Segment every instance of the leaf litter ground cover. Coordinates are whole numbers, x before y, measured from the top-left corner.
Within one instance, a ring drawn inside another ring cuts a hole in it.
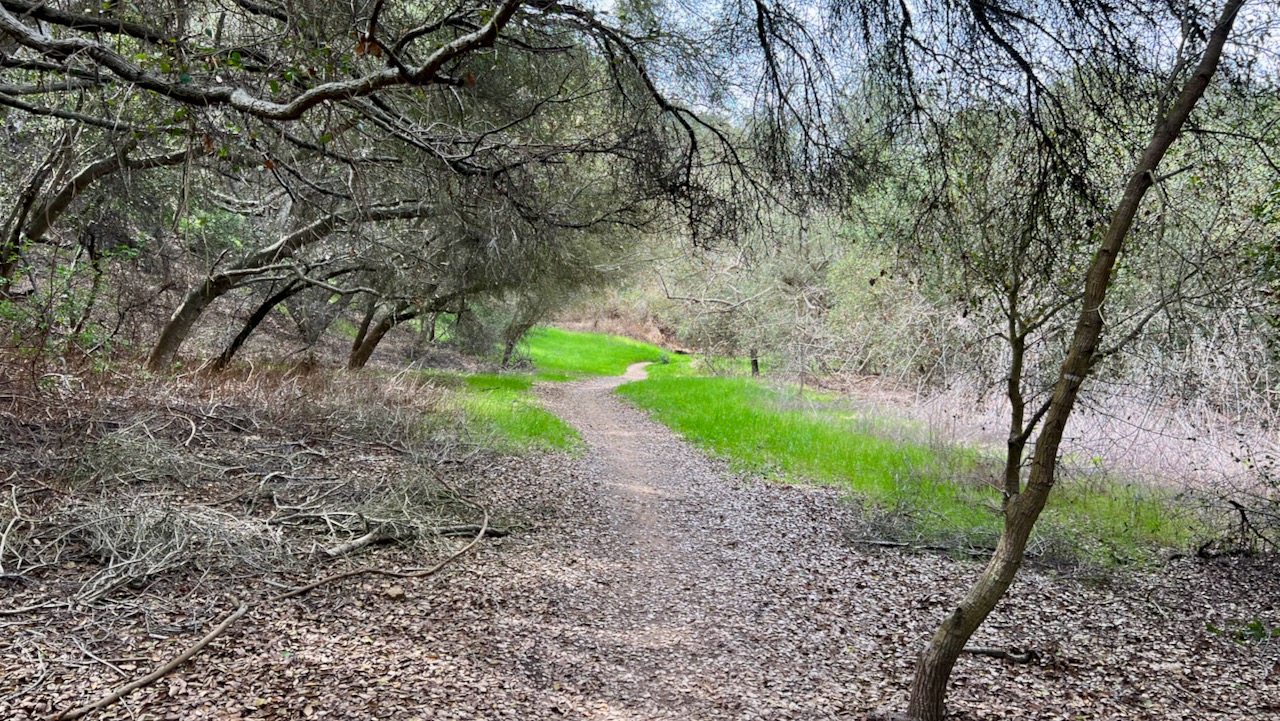
[[[495,458],[457,465],[452,478],[514,528],[512,536],[488,540],[450,569],[427,579],[358,578],[254,609],[188,664],[100,714],[99,718],[578,719],[857,719],[878,708],[901,708],[916,651],[978,567],[948,558],[869,550],[846,542],[860,520],[833,490],[769,484],[734,475],[609,394],[616,380],[599,379],[544,388],[547,404],[577,429],[589,449],[578,459],[561,454]],[[964,656],[956,673],[950,708],[960,719],[1231,719],[1280,717],[1280,643],[1238,637],[1254,622],[1269,628],[1280,624],[1275,566],[1249,559],[1180,560],[1153,574],[1124,576],[1106,585],[1084,585],[1028,570],[973,643],[1038,649],[1042,657],[1029,666]],[[145,672],[204,632],[239,599],[262,593],[262,574],[246,573],[184,588],[122,589],[111,601],[54,612],[0,616],[0,718],[33,719],[76,705]],[[406,568],[430,564],[442,551],[409,543],[368,549],[357,563]],[[39,590],[4,588],[6,607]],[[391,465],[396,456],[361,450]]]

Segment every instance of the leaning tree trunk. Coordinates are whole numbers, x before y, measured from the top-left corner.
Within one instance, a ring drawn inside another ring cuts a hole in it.
[[[419,311],[415,310],[409,310],[409,303],[402,302],[393,310],[384,315],[377,323],[372,325],[363,336],[359,344],[354,347],[350,356],[348,368],[352,370],[358,370],[365,366],[378,345],[388,332],[401,323],[411,320],[418,315]]]
[[[941,721],[944,716],[945,691],[953,668],[966,643],[1009,588],[1022,562],[1030,532],[1043,509],[1054,483],[1058,450],[1081,386],[1090,371],[1104,324],[1101,310],[1106,297],[1114,265],[1145,195],[1154,182],[1157,168],[1205,91],[1218,66],[1224,46],[1244,0],[1229,0],[1212,32],[1201,60],[1168,113],[1158,122],[1146,150],[1134,170],[1088,270],[1081,307],[1072,342],[1062,366],[1035,448],[1027,487],[1006,502],[1004,531],[986,568],[958,606],[949,613],[918,660],[907,714],[915,721]]]
[[[426,213],[426,206],[416,203],[399,203],[393,205],[364,208],[350,208],[327,215],[281,238],[271,245],[248,254],[229,269],[210,276],[190,291],[161,333],[147,360],[147,367],[153,371],[162,369],[174,360],[180,347],[208,305],[246,278],[278,268],[280,263],[292,257],[300,249],[325,238],[337,228],[357,222],[371,222],[419,217]]]
[[[13,281],[22,247],[23,233],[29,213],[36,202],[39,191],[53,171],[59,155],[66,152],[66,146],[71,137],[68,133],[60,145],[52,150],[49,156],[35,171],[19,195],[3,238],[0,242],[0,297],[9,297],[11,292],[9,287]]]
[[[164,327],[147,360],[147,367],[151,370],[159,370],[173,362],[179,349],[209,304],[228,291],[233,285],[232,277],[224,275],[211,278],[191,289]]]
[[[183,150],[163,155],[131,160],[125,156],[137,146],[137,139],[129,139],[109,156],[89,164],[56,192],[45,198],[36,206],[35,195],[52,166],[47,163],[37,172],[19,200],[20,211],[16,216],[13,226],[0,247],[0,282],[11,280],[16,264],[17,254],[23,241],[30,243],[41,241],[55,223],[92,184],[121,170],[146,170],[179,164],[193,156],[193,151]]]
[[[378,297],[374,295],[370,295],[362,320],[353,339],[350,355],[353,356],[357,353],[363,344],[372,324],[377,312],[378,304]]]
[[[285,300],[310,287],[304,283],[295,281],[284,286],[281,290],[264,300],[250,316],[240,331],[209,367],[214,371],[221,371],[228,366],[238,351],[257,328],[268,316],[273,309]]]
[[[513,359],[518,344],[533,327],[537,321],[538,314],[534,312],[528,317],[512,321],[504,331],[505,340],[501,364],[503,368],[508,367]]]

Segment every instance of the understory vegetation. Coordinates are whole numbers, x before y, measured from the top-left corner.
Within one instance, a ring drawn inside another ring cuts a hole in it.
[[[651,379],[623,387],[622,396],[746,473],[844,488],[863,511],[852,542],[949,550],[984,560],[967,591],[948,580],[946,608],[923,602],[908,624],[918,653],[909,691],[884,700],[912,721],[943,721],[952,670],[1029,559],[1116,566],[1187,553],[1197,561],[1280,555],[1280,1],[1273,0],[704,0],[323,2],[319,0],[2,0],[0,33],[0,589],[19,599],[0,613],[17,624],[56,608],[62,622],[125,597],[179,616],[178,599],[219,578],[223,597],[249,595],[215,632],[263,605],[353,577],[420,578],[517,526],[451,477],[520,479],[506,464],[575,463],[580,434],[538,402],[539,384],[564,383],[549,401],[604,389],[632,363],[651,362]],[[72,720],[117,703],[126,692],[79,709],[39,709]],[[553,326],[572,319],[617,335],[582,334]],[[30,634],[26,646],[44,678],[43,640]],[[1043,620],[1053,613],[1023,596],[1019,611]],[[396,563],[355,565],[374,546]],[[401,563],[418,551],[432,565]]]
[[[868,533],[881,535],[866,540],[939,547],[961,553],[982,553],[994,544],[1001,526],[998,456],[990,449],[967,448],[928,437],[927,429],[855,409],[837,396],[809,394],[791,385],[773,385],[740,376],[664,377],[660,370],[656,377],[622,386],[618,392],[693,442],[728,460],[736,469],[781,480],[832,484],[849,491],[853,500],[865,506]],[[1174,551],[1183,552],[1195,538],[1207,538],[1211,530],[1170,491],[1097,474],[1093,477],[1068,475],[1048,508],[1031,555],[1047,562],[1112,564],[1154,560]]]

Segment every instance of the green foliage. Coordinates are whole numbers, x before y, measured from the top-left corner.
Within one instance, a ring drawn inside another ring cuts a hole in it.
[[[566,423],[540,406],[530,391],[534,380],[529,375],[459,374],[433,372],[428,374],[432,384],[453,391],[449,404],[462,413],[466,430],[497,450],[512,452],[572,450],[578,447],[578,434]]]
[[[205,257],[212,258],[223,252],[237,253],[243,251],[247,245],[253,244],[253,230],[248,221],[244,216],[219,209],[205,211],[197,209],[178,219],[178,229],[192,250],[199,252]]]
[[[355,325],[345,318],[340,317],[334,321],[331,327],[339,336],[348,340],[354,340],[359,331]]]
[[[660,348],[624,337],[575,332],[548,327],[533,330],[525,339],[528,356],[540,373],[539,378],[546,380],[567,380],[572,377],[596,375],[609,376],[623,374],[629,365],[643,361],[659,362],[665,352]]]
[[[469,389],[488,391],[497,390],[518,392],[530,390],[534,381],[530,376],[522,374],[501,375],[495,374],[478,374],[465,376],[465,384]]]
[[[908,518],[911,534],[929,541],[993,544],[1001,528],[1000,499],[994,463],[975,450],[938,448],[907,439],[920,430],[851,412],[826,394],[798,394],[794,388],[776,388],[748,378],[658,374],[669,367],[653,366],[650,380],[624,385],[618,391],[693,442],[729,460],[738,469],[788,481],[815,481],[844,487],[872,507]],[[1186,546],[1194,527],[1176,513],[1169,493],[1106,479],[1087,483],[1064,483],[1050,501],[1037,537],[1047,556],[1088,559],[1107,564],[1141,560],[1158,547]]]
[[[1220,636],[1229,637],[1238,642],[1244,644],[1257,643],[1274,639],[1280,639],[1280,627],[1270,627],[1259,618],[1255,618],[1247,623],[1233,624],[1235,630],[1219,627],[1211,622],[1206,622],[1206,628],[1209,632]]]

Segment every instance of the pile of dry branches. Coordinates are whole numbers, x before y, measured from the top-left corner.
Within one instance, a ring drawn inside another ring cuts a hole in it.
[[[435,389],[411,373],[385,378],[333,374],[250,376],[241,378],[112,384],[109,379],[29,386],[4,397],[13,401],[0,408],[6,475],[0,485],[0,623],[26,631],[3,647],[15,657],[45,658],[38,639],[55,637],[77,618],[89,618],[93,632],[77,634],[87,653],[141,623],[153,637],[167,637],[221,624],[188,650],[193,654],[253,606],[279,603],[335,581],[364,574],[404,577],[431,575],[484,538],[507,532],[471,494],[489,456],[462,442]],[[378,545],[394,545],[392,558],[355,563]],[[192,598],[223,598],[192,613]],[[102,706],[64,712],[71,719]],[[225,599],[234,598],[236,611],[227,616]],[[125,694],[95,702],[113,704]]]

